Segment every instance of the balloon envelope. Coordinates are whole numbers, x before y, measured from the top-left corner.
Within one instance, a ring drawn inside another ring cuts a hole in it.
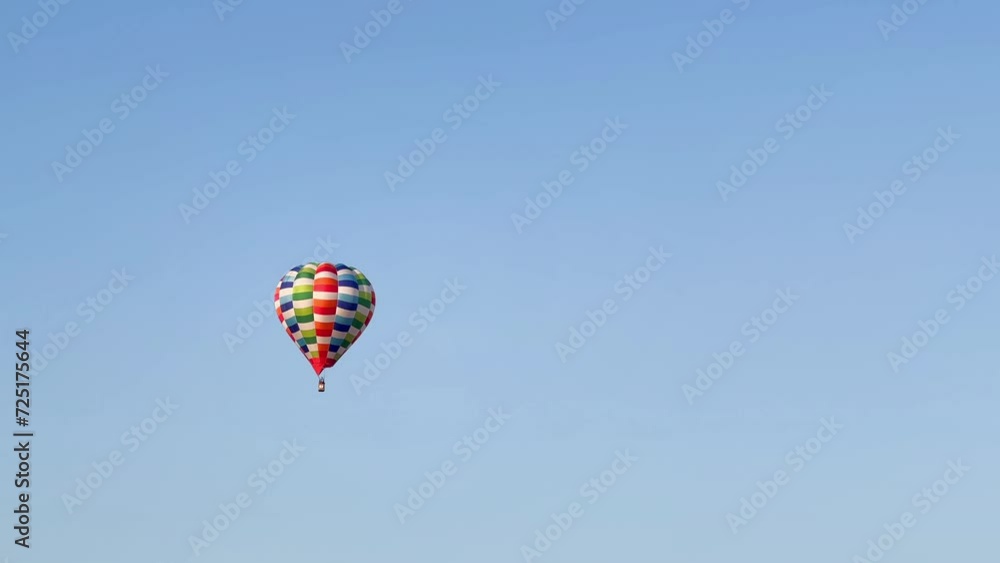
[[[286,332],[313,367],[317,376],[325,369],[333,366],[357,340],[371,321],[375,305],[375,294],[369,281],[358,269],[341,264],[321,263],[314,262],[292,268],[278,284],[274,296],[276,313]]]

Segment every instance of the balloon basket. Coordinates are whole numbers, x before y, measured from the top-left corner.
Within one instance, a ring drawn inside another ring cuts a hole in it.
[[[318,387],[318,392],[325,392],[325,382],[322,376],[319,380]]]

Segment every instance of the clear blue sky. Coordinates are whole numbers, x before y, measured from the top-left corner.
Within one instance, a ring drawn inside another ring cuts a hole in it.
[[[6,520],[9,562],[518,562],[554,514],[579,501],[583,515],[537,559],[543,562],[850,562],[907,510],[917,519],[882,561],[986,561],[996,555],[993,519],[1000,501],[996,381],[999,275],[960,310],[949,292],[979,272],[981,258],[1000,253],[997,181],[996,2],[929,0],[885,39],[876,22],[892,17],[892,2],[844,1],[673,2],[588,0],[553,30],[544,13],[558,2],[411,2],[348,64],[341,50],[385,3],[245,2],[220,20],[210,0],[155,3],[70,2],[15,51],[9,34],[3,56],[4,160],[0,173],[5,346],[13,352],[13,329],[30,327],[33,357],[71,321],[79,327],[64,349],[32,376],[31,550],[20,549]],[[373,324],[315,393],[315,377],[272,313],[232,350],[225,341],[287,271],[315,253],[318,238],[338,245],[326,259],[359,267],[379,296]],[[726,517],[779,469],[792,477],[735,535]],[[941,308],[950,319],[917,355],[895,372],[887,356]],[[458,470],[403,525],[393,507],[450,459]],[[520,234],[510,218],[566,168],[575,180]],[[252,503],[195,558],[189,538],[243,492]],[[445,139],[406,181],[389,190],[384,174],[439,127]],[[240,173],[189,223],[178,209],[233,159]],[[412,342],[360,396],[350,381],[404,330]],[[850,241],[843,228],[899,178],[905,190],[865,233]],[[680,72],[672,56],[726,8],[734,12],[720,35]],[[607,299],[615,313],[563,363],[555,347]],[[704,394],[689,402],[683,389],[737,340],[745,351]],[[972,468],[926,515],[912,499],[958,460]],[[740,190],[723,200],[716,184],[765,143],[773,152]],[[116,449],[122,463],[70,514],[63,499]],[[52,166],[107,118],[102,142],[60,181]],[[306,448],[262,493],[247,477],[279,458],[286,440]],[[616,118],[628,126],[583,172],[576,151]],[[638,459],[597,500],[581,487],[626,451]],[[471,457],[452,445],[483,426],[492,407],[512,415]],[[960,136],[917,178],[903,168],[949,127]],[[819,433],[825,417],[844,427],[805,465],[785,456]],[[178,406],[134,452],[127,434],[167,398]],[[246,144],[283,107],[294,117],[251,162]],[[779,120],[810,100],[812,87],[833,92],[788,139]],[[786,288],[799,297],[758,340],[751,325]],[[618,284],[660,246],[672,256],[637,289]],[[455,279],[467,288],[426,327],[415,319]],[[491,76],[498,84],[467,118],[445,113]],[[19,33],[35,2],[5,3],[4,33]],[[161,74],[132,109],[119,100],[159,65]],[[134,277],[120,293],[102,293],[120,270]],[[99,313],[86,300],[113,296]],[[2,506],[15,507],[9,479]]]

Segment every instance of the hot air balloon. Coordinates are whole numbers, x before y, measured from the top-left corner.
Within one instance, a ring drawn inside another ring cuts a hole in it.
[[[322,372],[336,363],[358,339],[371,321],[375,305],[375,296],[371,283],[358,269],[341,264],[311,262],[291,269],[279,282],[274,295],[276,313],[286,332],[310,363],[319,379],[319,392],[325,392],[325,383]]]

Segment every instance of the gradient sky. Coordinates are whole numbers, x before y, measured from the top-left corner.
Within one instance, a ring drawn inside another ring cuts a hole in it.
[[[551,516],[580,501],[585,511],[537,560],[542,562],[847,563],[907,510],[917,521],[883,558],[883,562],[993,561],[999,461],[996,393],[998,276],[958,311],[948,295],[1000,250],[995,134],[999,7],[994,2],[929,0],[886,39],[876,22],[892,17],[892,2],[751,0],[744,10],[729,0],[696,3],[589,0],[553,30],[544,14],[558,2],[402,2],[403,10],[348,63],[339,47],[388,2],[245,2],[220,20],[210,0],[151,3],[69,2],[28,41],[4,49],[5,166],[0,167],[3,328],[12,350],[15,328],[30,327],[33,358],[71,321],[79,327],[63,350],[32,372],[32,547],[0,549],[10,562],[518,562]],[[316,394],[313,372],[271,314],[232,350],[224,339],[270,298],[281,275],[308,257],[357,266],[371,279],[379,299],[373,323]],[[405,183],[390,191],[383,174],[439,127],[447,137]],[[449,459],[458,471],[402,525],[393,507]],[[900,178],[907,189],[865,233],[850,242],[842,227]],[[778,148],[740,190],[723,202],[716,185],[772,136]],[[792,477],[737,534],[726,519],[779,469]],[[196,558],[188,540],[242,492],[252,503]],[[575,180],[520,234],[510,218],[565,169]],[[886,358],[940,308],[950,320],[896,373]],[[735,340],[746,350],[693,405],[682,390]],[[227,188],[187,222],[178,209],[232,159],[241,167]],[[672,56],[726,8],[736,17],[681,73]],[[958,460],[972,468],[926,515],[911,500]],[[555,348],[609,298],[617,311],[563,363]],[[403,331],[413,342],[359,395],[350,381]],[[52,166],[106,118],[115,127],[61,182]],[[579,489],[627,450],[638,459],[592,506]],[[70,514],[63,499],[116,449],[124,461]],[[584,172],[570,158],[616,117],[628,127]],[[284,107],[296,117],[249,163],[239,146]],[[949,127],[960,136],[915,182],[903,167]],[[167,399],[180,406],[133,452],[121,437]],[[452,445],[483,426],[492,408],[512,415],[468,461]],[[263,493],[247,477],[278,458],[286,440],[306,448]],[[757,341],[741,328],[771,306],[779,289],[800,296]],[[660,246],[672,257],[627,299],[614,289]],[[500,85],[456,128],[445,113],[490,75]],[[785,459],[832,418],[844,427],[804,466]],[[813,86],[834,93],[786,140],[778,121],[808,101]],[[168,76],[124,117],[114,104],[157,66]],[[455,279],[467,288],[427,327],[410,321]],[[38,8],[32,1],[0,8],[5,32],[17,33]],[[98,313],[89,306],[122,270],[135,278]],[[13,508],[15,490],[9,480],[2,505]]]

